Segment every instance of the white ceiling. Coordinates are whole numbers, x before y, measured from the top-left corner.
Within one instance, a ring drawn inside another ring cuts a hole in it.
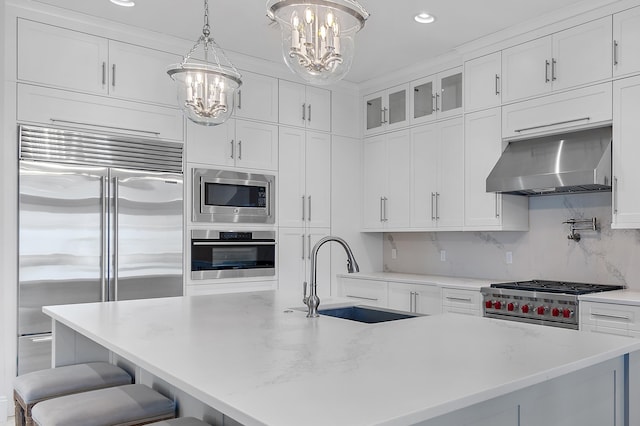
[[[371,15],[365,26],[356,36],[356,56],[351,70],[345,80],[359,83],[443,54],[465,43],[501,30],[551,13],[578,3],[594,3],[594,0],[359,0]],[[109,0],[33,0],[43,3],[186,39],[195,41],[200,34],[203,23],[203,0],[135,0],[136,6],[127,8],[113,5]],[[280,34],[278,28],[269,25],[270,21],[266,16],[266,0],[209,0],[210,22],[214,39],[227,51],[233,51],[273,61],[281,61]],[[427,25],[414,23],[413,16],[423,10],[438,17],[435,23]]]

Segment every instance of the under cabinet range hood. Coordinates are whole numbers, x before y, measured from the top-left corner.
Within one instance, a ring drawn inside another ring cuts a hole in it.
[[[522,195],[541,195],[561,193],[611,191],[611,153],[612,131],[611,126],[536,138],[510,142],[486,180],[486,191]]]

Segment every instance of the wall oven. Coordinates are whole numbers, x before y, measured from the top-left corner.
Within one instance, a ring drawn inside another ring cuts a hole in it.
[[[275,220],[274,208],[275,192],[275,176],[269,175],[223,170],[204,169],[196,168],[193,172],[192,191],[192,218],[193,222],[248,223],[258,223],[273,224]]]
[[[275,237],[275,231],[247,231],[191,230],[191,276],[193,280],[251,277],[269,277],[275,275],[276,244]]]

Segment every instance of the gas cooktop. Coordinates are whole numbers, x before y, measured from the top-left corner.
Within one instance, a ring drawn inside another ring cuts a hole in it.
[[[521,281],[502,283],[491,284],[492,288],[510,289],[517,290],[567,294],[578,295],[599,292],[621,289],[625,287],[618,285],[609,285],[559,281],[543,280],[532,280],[528,281]]]

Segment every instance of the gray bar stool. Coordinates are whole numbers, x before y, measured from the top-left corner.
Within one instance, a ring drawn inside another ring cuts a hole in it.
[[[114,365],[103,362],[94,362],[67,366],[37,371],[17,377],[14,382],[15,423],[19,426],[32,426],[32,408],[36,403],[50,399],[75,393],[132,383],[132,377],[122,369]]]
[[[141,384],[131,384],[69,395],[40,402],[33,407],[32,414],[34,425],[41,426],[127,426],[144,425],[158,421],[175,418],[175,402],[146,386]]]
[[[178,418],[171,420],[164,421],[152,423],[147,426],[210,426],[209,424],[195,418],[191,417],[181,417],[183,418]]]

